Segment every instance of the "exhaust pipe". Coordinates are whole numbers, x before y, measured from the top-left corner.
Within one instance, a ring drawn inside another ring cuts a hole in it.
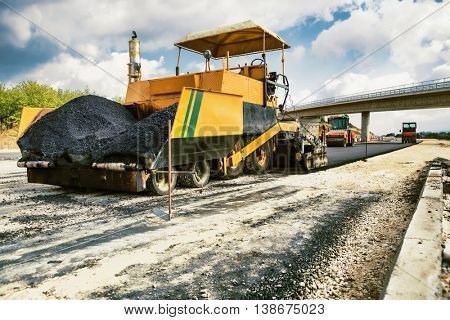
[[[128,64],[128,75],[129,83],[135,82],[141,80],[141,59],[140,46],[140,42],[135,31],[132,31],[132,36],[130,41],[129,39],[129,55],[130,61]]]

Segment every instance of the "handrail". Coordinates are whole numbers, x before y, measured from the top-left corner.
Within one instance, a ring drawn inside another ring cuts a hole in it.
[[[301,104],[295,105],[293,109],[288,111],[295,111],[306,107],[317,106],[323,106],[348,102],[353,101],[358,101],[371,100],[375,98],[391,96],[400,96],[416,92],[425,92],[445,88],[450,88],[450,78],[443,78],[439,79],[425,81],[384,88],[345,95],[321,99],[308,102]]]

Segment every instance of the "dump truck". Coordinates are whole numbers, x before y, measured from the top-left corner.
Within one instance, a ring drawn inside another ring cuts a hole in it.
[[[330,131],[326,135],[326,140],[327,146],[336,146],[340,147],[353,146],[356,140],[356,133],[350,125],[349,120],[349,115],[336,115],[329,117],[329,122],[331,123],[331,127]]]
[[[289,82],[284,72],[285,50],[291,47],[279,36],[262,26],[250,21],[236,24],[202,32],[189,34],[175,43],[178,53],[174,76],[146,80],[142,80],[140,42],[134,30],[129,41],[128,86],[123,107],[131,113],[136,122],[125,128],[134,128],[133,135],[123,131],[106,143],[95,140],[98,135],[94,128],[89,128],[92,133],[84,144],[97,143],[88,157],[76,155],[76,150],[52,157],[45,157],[45,152],[36,152],[31,139],[21,143],[22,157],[18,163],[19,167],[27,168],[28,182],[71,187],[93,188],[132,192],[150,191],[161,196],[168,193],[176,186],[201,188],[206,186],[211,178],[228,179],[239,177],[242,173],[263,174],[273,167],[283,168],[300,167],[309,170],[327,165],[326,149],[319,133],[306,130],[299,119],[286,119],[282,116],[289,91]],[[181,55],[185,50],[204,56],[205,71],[190,73],[181,73]],[[281,53],[281,72],[269,71],[266,54],[277,51]],[[232,66],[231,59],[249,55],[261,55],[242,65]],[[222,68],[214,70],[211,66],[211,59],[222,61]],[[51,116],[54,111],[36,121],[29,130]],[[165,120],[154,128],[147,127],[146,123],[161,121]],[[152,137],[144,141],[140,138],[152,129]],[[150,143],[155,137],[163,142],[156,147]],[[122,152],[119,147],[130,151]],[[30,127],[23,123],[22,128]],[[22,139],[28,134],[25,130]],[[117,141],[124,142],[118,146]]]
[[[403,122],[402,125],[402,143],[415,143],[417,142],[417,138],[416,131],[417,126],[416,122]]]

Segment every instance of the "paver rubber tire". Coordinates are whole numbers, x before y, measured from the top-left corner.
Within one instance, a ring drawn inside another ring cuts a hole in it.
[[[195,174],[178,174],[178,183],[180,186],[192,188],[203,188],[209,183],[210,175],[210,166],[208,161],[204,160],[202,161],[196,162],[187,166],[186,167],[187,171],[191,171]]]
[[[242,160],[237,166],[229,167],[227,167],[227,171],[226,175],[220,175],[220,178],[223,180],[229,180],[237,178],[242,175],[244,166],[244,162]]]
[[[147,190],[151,193],[155,195],[167,195],[169,191],[168,182],[168,173],[151,173],[147,180],[146,184]],[[176,168],[172,168],[171,191],[173,191],[177,182],[178,175],[175,169]],[[163,169],[166,170],[168,169]]]
[[[244,161],[240,161],[236,166],[231,166],[227,167],[225,176],[221,170],[221,174],[219,174],[218,178],[222,180],[229,180],[237,178],[243,173],[244,169]],[[237,152],[242,148],[244,144],[241,138],[235,145],[233,149],[236,153]]]
[[[271,160],[272,156],[272,151],[269,143],[266,143],[256,150],[245,159],[245,171],[249,173],[256,174],[261,174],[267,171],[270,165]]]
[[[302,160],[303,167],[307,172],[311,170],[313,167],[313,163],[312,158],[310,158],[308,157],[309,153],[307,154],[305,153]]]

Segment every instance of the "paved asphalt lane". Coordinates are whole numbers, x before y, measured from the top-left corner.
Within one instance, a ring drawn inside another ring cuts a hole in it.
[[[0,150],[0,160],[19,160],[21,156],[21,155],[20,151],[16,150]]]
[[[329,162],[330,166],[340,165],[345,163],[362,159],[365,157],[365,145],[361,144],[358,144],[352,147],[328,147],[327,150]],[[369,157],[384,153],[393,151],[404,148],[412,144],[390,143],[375,143],[373,144],[367,144],[368,154]],[[10,150],[0,150],[0,160],[18,160],[20,157],[20,151]]]
[[[366,144],[358,144],[351,147],[327,147],[327,150],[329,165],[332,166],[338,165],[353,161],[359,160],[365,158],[366,154]],[[409,146],[412,144],[390,143],[372,143],[367,145],[367,153],[368,157],[369,157],[401,149]]]

